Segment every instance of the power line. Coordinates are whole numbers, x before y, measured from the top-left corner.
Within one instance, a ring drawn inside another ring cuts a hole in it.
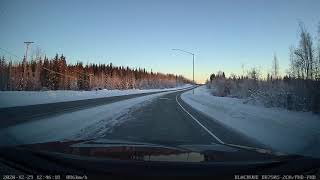
[[[71,78],[73,78],[77,79],[77,77],[72,76],[60,73],[44,67],[42,67],[43,69],[48,71],[51,72],[55,73],[59,75]]]
[[[22,59],[24,58],[20,57],[9,51],[0,47],[1,50],[7,53],[16,57],[20,59],[21,58]]]

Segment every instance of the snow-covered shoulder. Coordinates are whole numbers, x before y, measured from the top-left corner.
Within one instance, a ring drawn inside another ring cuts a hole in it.
[[[183,100],[197,110],[205,114],[229,127],[234,129],[272,148],[277,151],[293,154],[300,154],[317,157],[320,157],[320,116],[313,114],[310,112],[296,112],[278,108],[267,108],[243,103],[241,99],[226,97],[221,97],[213,96],[205,86],[202,86],[195,89],[194,96],[191,90],[182,94],[182,100]]]
[[[186,84],[181,86],[173,88],[155,89],[139,89],[117,90],[109,90],[105,89],[101,90],[85,91],[58,90],[56,91],[0,91],[0,108],[8,107],[21,106],[40,104],[71,101],[78,100],[90,99],[106,97],[119,96],[135,94],[147,93],[152,92],[161,92],[171,90],[176,90],[191,87],[191,84]]]
[[[64,114],[60,114],[56,116],[41,119],[29,122],[25,122],[20,124],[3,129],[0,132],[0,146],[13,146],[23,144],[39,143],[56,141],[71,140],[82,140],[103,137],[107,132],[112,130],[112,128],[123,123],[128,119],[130,119],[130,112],[146,104],[151,102],[158,97],[168,94],[169,92],[161,92],[159,93],[133,98],[95,107]]]

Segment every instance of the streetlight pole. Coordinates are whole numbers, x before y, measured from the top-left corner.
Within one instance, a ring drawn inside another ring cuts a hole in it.
[[[171,50],[179,51],[189,54],[193,56],[193,84],[195,84],[194,77],[194,53],[189,52],[181,49],[173,49]],[[194,88],[193,90],[193,95],[194,93]]]
[[[195,84],[194,77],[194,54],[192,54],[193,56],[193,84]],[[194,90],[193,93],[194,95]]]

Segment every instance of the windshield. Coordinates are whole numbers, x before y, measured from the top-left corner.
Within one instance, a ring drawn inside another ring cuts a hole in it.
[[[270,160],[278,156],[291,155],[320,159],[320,1],[245,1],[212,1],[202,0],[198,1],[164,0],[146,1],[142,0],[132,1],[123,0],[117,1],[27,1],[5,0],[0,2],[0,20],[1,24],[0,49],[0,148],[19,148],[23,147],[28,150],[66,153],[58,148],[75,147],[72,152],[92,148],[84,153],[74,153],[85,157],[100,150],[94,148],[109,148],[107,156],[121,149],[114,146],[128,147],[122,154],[138,151],[137,144],[143,146],[143,153],[154,152],[156,161],[159,156],[168,156],[166,160],[175,161],[166,152],[185,152],[179,158],[188,159],[190,154],[196,152],[201,154],[191,155],[201,162],[215,159],[213,153],[221,162],[225,159],[243,162],[254,160],[256,156],[249,157],[246,153],[269,154],[262,160]],[[84,147],[76,145],[89,141]],[[49,143],[59,143],[54,147]],[[146,145],[156,149],[147,149]],[[245,156],[239,152],[246,151]]]

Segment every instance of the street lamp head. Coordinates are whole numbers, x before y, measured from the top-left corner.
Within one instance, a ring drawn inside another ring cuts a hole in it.
[[[174,50],[181,51],[182,52],[193,55],[194,57],[194,53],[189,52],[181,49],[171,49]]]
[[[193,60],[192,58],[193,62],[193,84],[195,82],[194,79],[194,53],[189,52],[181,49],[173,49],[171,50],[175,50],[183,52],[189,54],[193,56]],[[193,93],[194,93],[194,92],[193,91]]]

